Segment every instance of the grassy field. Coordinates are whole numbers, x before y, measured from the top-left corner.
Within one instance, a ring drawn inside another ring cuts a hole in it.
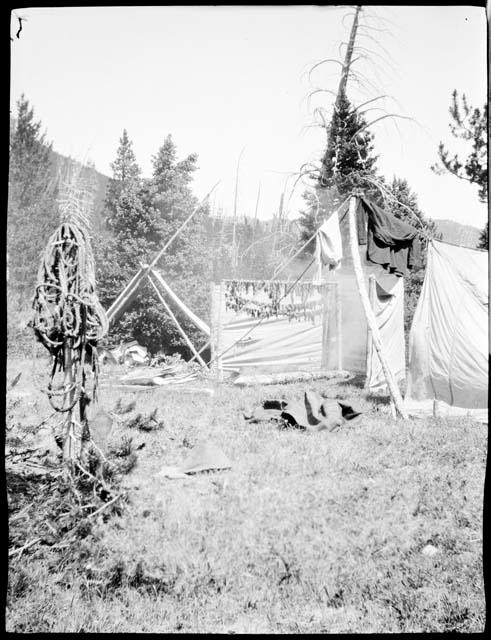
[[[386,404],[369,399],[356,384],[319,382],[239,390],[227,384],[214,388],[214,395],[162,389],[132,393],[101,389],[99,404],[110,411],[121,397],[124,403],[136,400],[135,410],[147,413],[157,407],[165,426],[147,433],[117,425],[110,437],[115,441],[130,437],[138,456],[136,466],[122,479],[129,496],[124,509],[107,519],[101,516],[78,546],[61,552],[39,544],[10,559],[6,629],[19,632],[144,632],[273,633],[482,632],[486,621],[482,568],[482,509],[488,427],[466,419],[393,421]],[[280,429],[267,423],[246,424],[242,413],[268,398],[301,398],[307,386],[329,397],[352,401],[363,413],[362,421],[333,432],[306,433]],[[14,432],[38,423],[51,412],[47,400],[37,389],[46,379],[47,363],[42,360],[8,362],[8,380],[22,370],[23,376],[11,394],[13,399],[8,420]],[[195,444],[207,439],[222,448],[234,465],[230,471],[171,480],[156,476],[163,466],[181,463]],[[43,430],[40,436],[49,444],[49,430]],[[210,382],[202,381],[192,386],[211,387]]]

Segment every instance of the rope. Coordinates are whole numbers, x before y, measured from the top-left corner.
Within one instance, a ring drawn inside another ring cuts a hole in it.
[[[82,217],[75,214],[72,221],[64,220],[49,239],[41,261],[33,303],[34,314],[33,327],[38,340],[43,344],[53,357],[53,366],[47,392],[51,405],[58,411],[70,411],[81,396],[85,381],[84,364],[88,355],[94,376],[94,395],[97,386],[98,366],[96,345],[108,329],[107,319],[96,293],[94,261],[87,228]],[[55,390],[52,385],[57,371],[65,371],[64,350],[68,343],[72,352],[72,360],[77,374],[70,389],[65,388]],[[54,404],[53,398],[66,395],[75,388],[74,400],[70,407],[59,407]]]

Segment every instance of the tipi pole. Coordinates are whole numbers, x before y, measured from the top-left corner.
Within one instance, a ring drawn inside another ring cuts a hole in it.
[[[160,301],[163,305],[166,311],[175,324],[178,330],[193,353],[198,360],[202,367],[208,368],[206,364],[197,351],[187,335],[184,330],[179,323],[177,319],[161,294],[153,280],[150,274],[149,274],[148,278],[150,282],[155,290]]]
[[[373,344],[379,357],[391,396],[397,410],[404,419],[408,418],[403,406],[403,401],[398,387],[388,364],[384,348],[382,344],[375,316],[369,300],[365,285],[359,253],[356,226],[356,208],[357,200],[356,196],[351,196],[349,206],[349,233],[350,247],[358,290],[365,313],[372,335]]]
[[[127,303],[128,299],[131,297],[138,287],[148,271],[149,270],[142,267],[113,302],[106,313],[109,322],[112,324],[119,316]]]
[[[219,183],[217,182],[208,193],[193,210],[154,258],[151,263],[144,268],[142,267],[135,275],[111,305],[106,314],[111,324],[116,317],[120,315],[126,304],[128,299],[134,292],[139,285],[144,276],[153,268],[170,245],[181,232],[204,203],[209,197]]]
[[[148,276],[153,275],[156,280],[168,295],[180,309],[203,333],[209,337],[210,333],[210,329],[208,325],[189,309],[178,297],[167,284],[159,272],[156,270],[151,269]]]
[[[201,355],[201,354],[206,348],[210,346],[210,340],[209,340],[198,350],[198,354]],[[191,362],[195,360],[197,356],[193,356],[190,360],[189,362]]]
[[[148,268],[152,269],[169,246],[185,227],[200,208],[203,204],[209,197],[219,183],[217,182],[208,193],[193,210],[191,213],[166,243],[164,246],[155,257],[150,264]]]

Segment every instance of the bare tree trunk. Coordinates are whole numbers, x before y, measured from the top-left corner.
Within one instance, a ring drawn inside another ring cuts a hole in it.
[[[236,225],[237,213],[238,191],[239,175],[240,163],[242,155],[244,151],[245,147],[241,151],[239,157],[237,165],[236,173],[236,177],[234,199],[233,221],[232,240],[232,264],[233,274],[235,275],[238,264],[238,251],[236,245]]]
[[[337,93],[334,109],[336,112],[342,98],[346,93],[346,89],[350,68],[352,63],[354,47],[359,21],[359,15],[363,6],[356,6],[355,15],[352,26],[349,40],[342,69],[341,77]],[[319,178],[319,182],[321,186],[326,186],[326,166],[335,144],[334,136],[331,128],[328,135],[327,147],[322,160],[322,165],[321,174]]]

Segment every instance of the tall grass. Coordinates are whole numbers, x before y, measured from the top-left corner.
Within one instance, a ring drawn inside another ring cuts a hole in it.
[[[432,420],[392,421],[386,404],[372,404],[355,385],[317,382],[308,385],[325,394],[351,401],[365,413],[361,422],[334,432],[305,433],[279,429],[267,423],[246,424],[242,413],[268,397],[301,398],[306,384],[240,390],[226,385],[216,388],[214,397],[162,389],[122,395],[123,403],[136,399],[134,413],[148,413],[157,407],[163,426],[147,432],[118,425],[114,438],[131,437],[138,454],[137,464],[124,481],[131,498],[121,514],[97,525],[68,558],[44,547],[11,560],[7,612],[8,631],[97,632],[363,633],[483,631],[485,615],[482,569],[482,504],[487,441],[485,427],[469,420]],[[181,463],[194,445],[206,438],[221,447],[234,464],[231,471],[172,480],[157,477],[161,467]],[[99,403],[108,409],[115,406],[120,396],[103,389]]]

